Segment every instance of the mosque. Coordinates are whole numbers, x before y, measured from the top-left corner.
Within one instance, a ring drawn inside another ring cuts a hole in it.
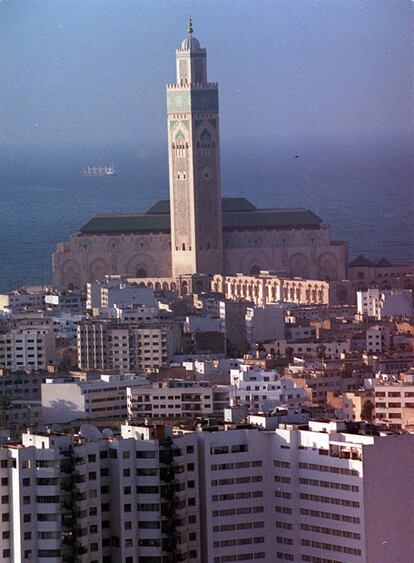
[[[176,51],[176,83],[167,85],[167,108],[170,200],[158,201],[146,212],[95,216],[66,242],[58,244],[53,260],[54,281],[57,285],[83,287],[88,281],[101,279],[108,274],[117,274],[137,278],[154,278],[175,279],[192,274],[256,275],[263,269],[281,276],[325,280],[341,280],[346,278],[347,242],[332,240],[329,226],[323,224],[320,218],[308,209],[259,209],[244,198],[221,197],[218,84],[207,80],[207,53],[194,36],[190,19],[187,36]]]

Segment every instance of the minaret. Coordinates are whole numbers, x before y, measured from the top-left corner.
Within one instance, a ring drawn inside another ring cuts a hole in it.
[[[176,51],[176,64],[177,82],[167,86],[168,137],[171,222],[172,273],[174,277],[184,274],[201,273],[221,273],[223,268],[222,220],[221,203],[219,139],[218,93],[218,84],[207,82],[207,64],[206,49],[200,47],[200,43],[193,35],[192,21],[190,17],[188,28],[188,34]]]

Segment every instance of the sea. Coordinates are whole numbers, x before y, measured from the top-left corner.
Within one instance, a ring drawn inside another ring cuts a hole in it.
[[[331,227],[333,238],[349,241],[350,259],[361,253],[373,261],[385,257],[393,262],[414,261],[414,145],[407,140],[383,138],[355,140],[310,139],[261,142],[235,141],[223,144],[221,154],[222,192],[224,196],[245,197],[257,206],[278,208],[305,207],[314,211]],[[168,198],[167,149],[165,145],[136,145],[130,143],[117,146],[59,147],[15,147],[5,150],[0,157],[0,292],[31,284],[47,283],[52,280],[51,257],[57,243],[64,241],[97,213],[146,211],[156,200]],[[85,165],[115,165],[119,175],[107,177],[82,177],[81,170]]]

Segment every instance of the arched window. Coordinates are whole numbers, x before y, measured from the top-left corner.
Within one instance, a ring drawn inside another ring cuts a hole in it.
[[[182,250],[185,251],[186,249],[185,243],[182,243]]]
[[[250,274],[253,276],[255,276],[259,275],[260,271],[260,267],[257,265],[253,265],[250,270]]]
[[[139,278],[144,278],[148,277],[147,271],[145,269],[141,268],[140,267],[137,271],[136,277]]]

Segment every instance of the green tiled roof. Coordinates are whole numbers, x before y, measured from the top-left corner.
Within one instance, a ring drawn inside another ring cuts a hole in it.
[[[312,212],[306,209],[261,209],[247,212],[223,213],[223,229],[230,229],[268,228],[298,227],[314,227],[320,225],[321,219]]]
[[[223,212],[246,211],[253,210],[257,208],[245,198],[235,198],[223,197],[222,200],[222,208]],[[170,214],[170,200],[160,200],[153,205],[147,212],[147,214]]]
[[[99,215],[93,218],[85,225],[81,229],[82,234],[120,233],[133,232],[152,232],[157,231],[170,232],[170,219],[169,214],[159,215],[153,215],[141,213],[136,214],[120,215]]]
[[[247,200],[243,198],[223,198],[222,206],[223,212],[223,228],[227,230],[242,229],[255,229],[296,227],[297,228],[314,228],[320,225],[321,219],[312,212],[306,209],[257,209]],[[93,218],[81,228],[81,234],[89,234],[145,232],[170,232],[169,200],[162,200],[153,205],[147,213],[120,214],[114,215],[99,215]]]
[[[251,202],[244,198],[237,198],[223,197],[222,200],[222,208],[223,212],[247,211],[251,211],[257,209]]]

